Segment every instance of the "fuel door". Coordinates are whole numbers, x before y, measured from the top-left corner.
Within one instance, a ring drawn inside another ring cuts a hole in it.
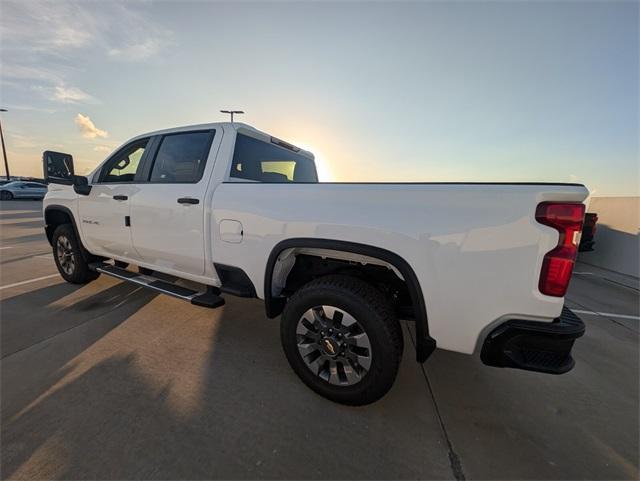
[[[241,243],[243,238],[243,227],[240,221],[232,220],[228,219],[224,219],[220,222],[219,227],[220,237],[222,241],[230,243]]]

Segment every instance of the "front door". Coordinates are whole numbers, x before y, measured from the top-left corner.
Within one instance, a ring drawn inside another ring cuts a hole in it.
[[[136,256],[133,249],[130,228],[130,212],[131,200],[139,188],[137,183],[140,179],[142,162],[149,140],[145,138],[131,142],[118,151],[106,162],[96,178],[93,182],[90,194],[79,198],[80,228],[82,232],[82,236],[88,250],[92,253],[105,256],[123,257],[134,260]]]
[[[153,158],[145,162],[149,165],[148,182],[144,184],[133,194],[131,202],[131,230],[134,248],[143,262],[157,267],[194,275],[203,275],[205,271],[205,226],[204,222],[207,187],[219,139],[214,144],[215,130],[201,130],[168,134],[160,137],[157,141]],[[210,152],[212,158],[207,169],[207,162]]]

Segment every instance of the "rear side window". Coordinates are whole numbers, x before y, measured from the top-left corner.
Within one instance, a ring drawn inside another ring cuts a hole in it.
[[[153,164],[150,181],[157,183],[194,183],[199,181],[202,177],[214,132],[215,131],[202,131],[165,135],[162,139]]]
[[[318,181],[314,163],[311,159],[291,150],[244,135],[238,133],[236,141],[230,176],[236,178],[271,183],[308,182],[314,183]]]

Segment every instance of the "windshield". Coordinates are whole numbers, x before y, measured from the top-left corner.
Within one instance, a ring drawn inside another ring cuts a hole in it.
[[[309,183],[318,183],[318,178],[313,160],[290,148],[283,147],[238,133],[236,141],[230,176],[234,178],[271,183],[294,183],[298,182]]]

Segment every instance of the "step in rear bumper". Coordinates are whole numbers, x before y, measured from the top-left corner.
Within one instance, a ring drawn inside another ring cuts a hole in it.
[[[562,374],[572,369],[575,364],[571,351],[575,340],[584,334],[585,328],[583,321],[565,306],[560,317],[549,323],[514,319],[506,321],[493,330],[485,339],[481,353],[481,359],[484,364],[496,367],[507,367],[554,374]]]

